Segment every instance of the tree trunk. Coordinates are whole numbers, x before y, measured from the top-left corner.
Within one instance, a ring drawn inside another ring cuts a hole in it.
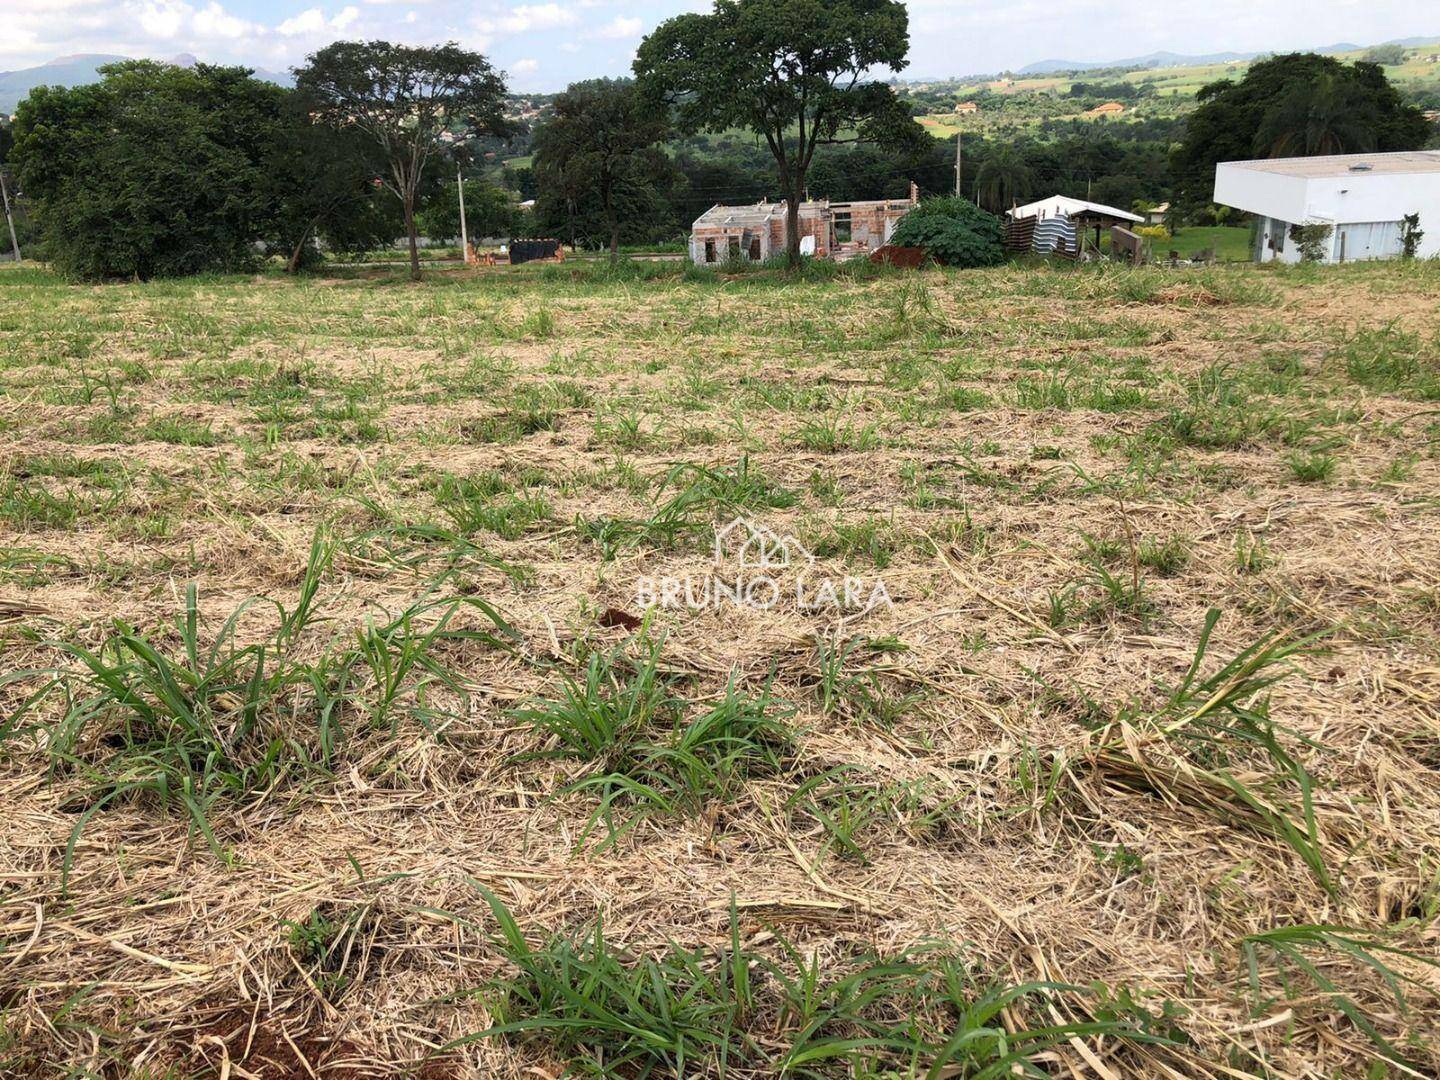
[[[798,186],[787,194],[786,238],[787,268],[792,271],[797,270],[801,265],[799,219],[799,212],[802,189]]]
[[[286,273],[293,275],[298,274],[301,261],[310,230],[307,228],[301,235],[292,250],[291,256],[287,262]]]
[[[609,260],[612,266],[618,262],[619,237],[620,231],[618,221],[611,224],[611,234],[609,250]]]
[[[411,272],[411,280],[418,283],[421,279],[418,243],[418,234],[414,208],[414,191],[407,191],[403,200],[404,208],[404,218],[408,236]]]

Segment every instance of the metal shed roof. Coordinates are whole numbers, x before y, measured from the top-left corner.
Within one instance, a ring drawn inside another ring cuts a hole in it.
[[[1060,195],[1057,195],[1012,209],[1009,213],[1012,218],[1018,219],[1041,216],[1052,216],[1062,213],[1068,215],[1088,213],[1094,215],[1134,222],[1144,221],[1140,216],[1115,207]]]

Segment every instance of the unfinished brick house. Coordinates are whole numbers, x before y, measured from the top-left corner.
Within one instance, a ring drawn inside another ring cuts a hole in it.
[[[802,253],[822,258],[847,259],[873,251],[887,243],[898,221],[918,203],[918,188],[912,183],[909,199],[846,202],[808,201],[800,205],[799,220]],[[786,203],[761,202],[753,205],[735,207],[716,205],[693,222],[689,253],[696,264],[720,263],[732,258],[758,262],[784,252],[786,236]]]

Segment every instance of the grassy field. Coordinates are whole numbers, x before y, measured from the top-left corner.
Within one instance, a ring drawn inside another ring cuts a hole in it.
[[[1158,257],[1164,257],[1168,250],[1178,250],[1184,258],[1195,252],[1207,249],[1213,250],[1217,259],[1223,262],[1247,262],[1252,258],[1251,247],[1251,229],[1247,226],[1185,226],[1168,241],[1157,240],[1153,242],[1152,247]]]
[[[675,267],[436,273],[417,287],[378,273],[297,281],[270,276],[79,288],[32,269],[0,272],[0,1076],[555,1076],[566,1066],[600,1075],[859,1076],[1136,1076],[1426,1076],[1440,1068],[1440,265],[1418,263],[1277,269],[1002,268],[987,272],[720,278]],[[733,520],[783,539],[789,563],[758,568],[729,547]],[[737,599],[714,587],[745,576],[775,589]]]

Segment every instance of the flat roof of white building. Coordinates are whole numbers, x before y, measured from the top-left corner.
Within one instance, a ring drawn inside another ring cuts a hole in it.
[[[1440,173],[1440,151],[1403,151],[1382,153],[1265,159],[1225,162],[1224,166],[1287,176],[1306,178],[1334,178],[1352,176],[1357,174],[1386,175],[1428,173]]]
[[[1419,213],[1423,223],[1440,220],[1440,151],[1401,152],[1223,162],[1216,165],[1213,201],[1288,224],[1329,223],[1334,225],[1388,223],[1397,224],[1407,215]]]

